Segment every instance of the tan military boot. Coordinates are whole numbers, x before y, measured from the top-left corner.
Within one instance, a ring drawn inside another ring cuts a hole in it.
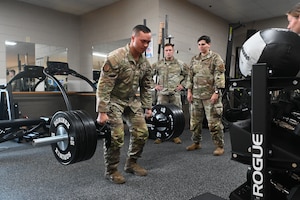
[[[202,148],[201,147],[200,143],[193,143],[193,144],[187,147],[186,148],[187,151],[192,151],[198,149]]]
[[[222,147],[218,147],[214,150],[213,155],[215,156],[219,156],[224,154],[224,148]]]
[[[122,184],[126,182],[125,179],[121,173],[117,171],[112,172],[114,173],[106,174],[106,179],[107,179],[114,183],[118,184]]]
[[[175,137],[174,139],[173,137],[173,142],[176,144],[181,144],[182,142],[180,138],[179,137]]]
[[[146,176],[147,174],[147,170],[143,168],[139,165],[136,163],[136,159],[135,159],[129,158],[131,159],[127,159],[126,163],[124,168],[125,172],[130,173],[132,173],[139,176]]]
[[[162,142],[162,140],[158,138],[153,142],[156,144],[161,144]]]

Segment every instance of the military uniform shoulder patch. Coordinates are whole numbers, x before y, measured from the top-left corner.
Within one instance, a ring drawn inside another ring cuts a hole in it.
[[[106,72],[110,71],[110,66],[107,62],[103,67],[103,71]]]

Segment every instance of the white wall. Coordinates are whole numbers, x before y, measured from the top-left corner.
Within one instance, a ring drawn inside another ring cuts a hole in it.
[[[158,22],[158,17],[159,13],[158,8],[158,0],[122,0],[110,5],[92,12],[81,17],[81,37],[82,41],[81,46],[84,50],[85,58],[81,61],[87,64],[91,67],[87,69],[90,73],[92,65],[92,59],[90,56],[92,51],[92,47],[100,44],[118,40],[130,38],[132,29],[135,25],[139,24],[143,24],[145,18],[146,22],[146,25],[151,29],[154,36]],[[157,39],[153,36],[154,42]]]
[[[175,37],[171,43],[175,43],[175,47],[178,52],[175,56],[188,64],[192,56],[198,53],[197,44],[197,39],[202,35],[206,34],[212,37],[212,50],[218,51],[225,60],[226,51],[228,23],[220,18],[215,16],[200,8],[191,4],[184,0],[127,0],[123,0],[85,15],[81,17],[81,35],[83,39],[81,46],[85,46],[85,52],[91,55],[92,47],[99,44],[122,39],[129,38],[131,33],[131,29],[137,24],[142,24],[145,18],[148,26],[152,31],[153,39],[154,58],[148,60],[152,63],[157,61],[159,26],[159,22],[165,22],[166,14],[168,17],[168,33]],[[91,63],[91,60],[85,60],[87,62]],[[87,59],[91,58],[86,55]],[[221,35],[218,33],[225,33]]]
[[[2,0],[0,3],[0,72],[0,84],[4,84],[6,81],[6,65],[5,46],[4,42],[7,40],[27,42],[51,45],[52,46],[68,47],[68,62],[71,67],[76,70],[79,69],[80,62],[79,27],[79,17],[72,15],[54,11],[47,9],[9,0]]]
[[[123,0],[79,17],[31,5],[13,1],[2,1],[0,4],[0,41],[1,45],[0,54],[0,70],[5,72],[5,51],[4,40],[12,40],[59,46],[68,48],[68,62],[71,68],[90,78],[92,77],[92,47],[100,43],[129,38],[131,33],[131,29],[137,24],[142,24],[145,18],[148,27],[152,30],[153,40],[154,57],[150,60],[151,64],[157,60],[157,44],[159,28],[159,22],[164,22],[167,14],[169,21],[169,33],[174,36],[173,42],[178,53],[176,57],[188,63],[193,55],[198,53],[196,40],[201,35],[206,34],[212,37],[212,49],[220,53],[225,60],[227,40],[227,25],[226,21],[214,16],[203,10],[183,0]],[[5,81],[5,73],[1,73],[0,78],[3,84]],[[225,34],[219,35],[220,32]]]
[[[226,54],[228,25],[226,21],[209,13],[206,11],[184,0],[164,0],[160,1],[159,8],[159,15],[160,21],[164,22],[165,15],[168,15],[169,22],[168,25],[169,28],[168,33],[175,37],[172,41],[175,45],[175,49],[178,50],[177,57],[188,64],[190,63],[191,57],[199,53],[197,46],[197,39],[203,35],[207,35],[211,37],[212,42],[211,49],[219,53],[225,61]]]
[[[137,24],[142,24],[145,18],[148,26],[152,31],[153,39],[154,57],[149,61],[152,63],[157,61],[157,44],[159,28],[159,23],[165,21],[165,16],[168,15],[168,33],[174,36],[173,42],[178,53],[175,56],[188,64],[193,55],[198,54],[197,41],[198,37],[205,34],[212,38],[212,50],[218,52],[225,61],[226,54],[228,31],[228,23],[224,20],[211,14],[204,10],[184,0],[123,0],[99,9],[80,17],[51,10],[15,1],[7,0],[1,0],[0,6],[0,84],[4,84],[6,81],[5,73],[6,69],[5,47],[4,40],[12,40],[65,47],[68,49],[68,62],[71,68],[83,75],[92,78],[92,50],[93,46],[103,43],[129,38],[131,34],[131,29]],[[236,31],[234,41],[233,53],[232,57],[235,58],[235,47],[240,46],[245,39],[247,29],[261,29],[269,27],[286,27],[287,23],[285,16],[278,18],[250,23]],[[86,88],[84,86],[77,86],[76,83],[74,87]]]

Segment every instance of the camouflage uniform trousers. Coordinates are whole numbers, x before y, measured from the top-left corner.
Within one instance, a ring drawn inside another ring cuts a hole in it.
[[[191,138],[194,143],[200,143],[202,140],[202,124],[205,114],[208,122],[208,127],[214,144],[218,147],[224,148],[224,133],[223,131],[224,127],[222,123],[223,103],[222,105],[221,98],[219,98],[217,103],[213,104],[211,104],[210,99],[193,99],[193,103],[191,104],[190,105],[190,130],[192,133],[192,138]]]
[[[169,104],[169,103],[173,104],[177,106],[181,109],[182,109],[181,94],[178,92],[176,92],[176,93],[168,95],[166,95],[158,93],[157,100],[157,104]]]
[[[123,112],[116,106],[111,106],[110,111],[106,114],[108,114],[109,120],[111,127],[111,146],[107,149],[104,144],[104,158],[106,170],[105,174],[110,174],[117,171],[118,165],[120,161],[120,149],[124,144],[124,119],[127,124],[129,129],[130,135],[130,139],[129,146],[127,154],[128,158],[138,159],[142,155],[144,145],[147,140],[149,135],[147,126],[144,115],[143,109],[141,107],[135,114],[129,107],[125,107]]]

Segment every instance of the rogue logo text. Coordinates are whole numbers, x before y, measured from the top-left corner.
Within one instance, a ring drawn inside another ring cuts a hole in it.
[[[258,197],[258,199],[263,197],[263,183],[264,181],[263,172],[262,172],[264,168],[263,156],[263,146],[262,148],[263,142],[263,134],[259,133],[253,133],[252,136],[252,166],[253,170],[252,175],[252,195],[256,197]]]

